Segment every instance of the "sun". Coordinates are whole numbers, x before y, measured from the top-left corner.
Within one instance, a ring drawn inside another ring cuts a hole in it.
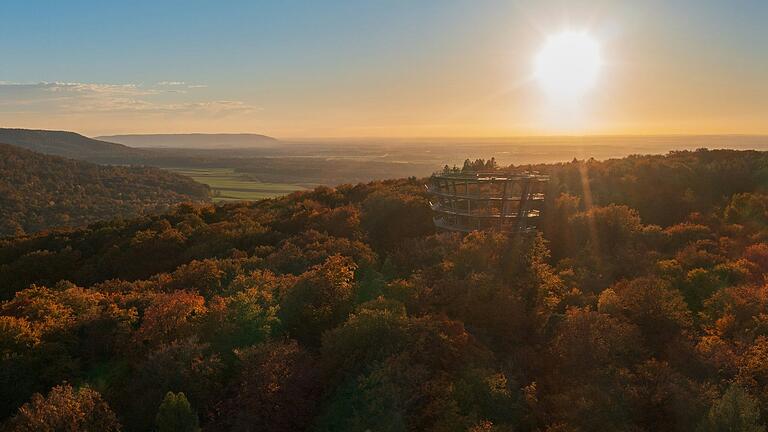
[[[565,31],[548,37],[535,59],[535,77],[544,91],[552,98],[561,99],[577,99],[582,96],[595,85],[602,65],[600,47],[596,40],[586,32]]]

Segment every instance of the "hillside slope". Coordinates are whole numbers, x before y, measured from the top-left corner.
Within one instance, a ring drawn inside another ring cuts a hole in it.
[[[209,195],[208,187],[195,182],[188,178],[155,168],[103,166],[52,156],[44,155],[6,144],[0,144],[0,236],[33,232],[57,226],[78,226],[104,219],[133,216],[161,211],[178,202],[207,200]]]
[[[138,134],[103,136],[97,138],[108,141],[127,145],[132,147],[155,148],[177,148],[200,149],[229,149],[252,148],[260,148],[277,145],[279,141],[275,138],[264,135],[256,134],[208,134],[194,133],[192,134]]]
[[[45,154],[99,163],[113,163],[120,164],[138,161],[148,156],[147,152],[120,144],[92,139],[73,132],[60,131],[0,128],[0,143],[10,144],[30,150]]]
[[[154,430],[160,408],[184,393],[186,419],[197,416],[204,431],[725,431],[765,431],[768,409],[768,152],[698,151],[600,161],[591,160],[539,166],[551,179],[538,234],[511,236],[495,232],[436,233],[422,181],[415,178],[319,188],[270,200],[222,205],[183,205],[166,214],[95,224],[82,229],[0,240],[0,421],[11,430],[32,430],[49,418],[87,417],[93,424],[120,423],[126,432]]]

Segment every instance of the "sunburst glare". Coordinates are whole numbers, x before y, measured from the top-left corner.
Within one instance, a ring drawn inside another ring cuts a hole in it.
[[[600,47],[596,40],[586,32],[565,31],[547,38],[544,44],[536,56],[534,68],[535,77],[542,88],[551,98],[561,100],[569,100],[578,99],[594,86],[598,78],[602,63]]]

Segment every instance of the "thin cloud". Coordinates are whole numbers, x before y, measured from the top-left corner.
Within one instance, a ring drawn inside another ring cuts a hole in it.
[[[174,113],[207,114],[217,116],[225,116],[235,114],[247,114],[260,109],[243,101],[221,100],[197,100],[186,91],[202,87],[198,85],[189,85],[180,81],[164,81],[151,86],[130,83],[118,84],[62,82],[17,83],[0,81],[0,113],[29,113],[54,114],[113,113]]]
[[[171,87],[175,89],[179,88],[186,89],[206,88],[209,86],[202,84],[193,84],[187,83],[183,81],[161,81],[155,84],[161,87]]]

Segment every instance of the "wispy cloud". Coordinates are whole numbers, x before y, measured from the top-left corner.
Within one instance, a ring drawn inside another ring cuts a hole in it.
[[[180,81],[165,81],[150,85],[127,83],[119,84],[64,82],[17,83],[0,80],[0,113],[12,114],[33,113],[45,114],[130,113],[204,114],[218,116],[224,116],[232,114],[247,114],[260,109],[243,101],[225,100],[206,100],[195,97],[194,90],[205,87],[199,84],[190,84]]]

